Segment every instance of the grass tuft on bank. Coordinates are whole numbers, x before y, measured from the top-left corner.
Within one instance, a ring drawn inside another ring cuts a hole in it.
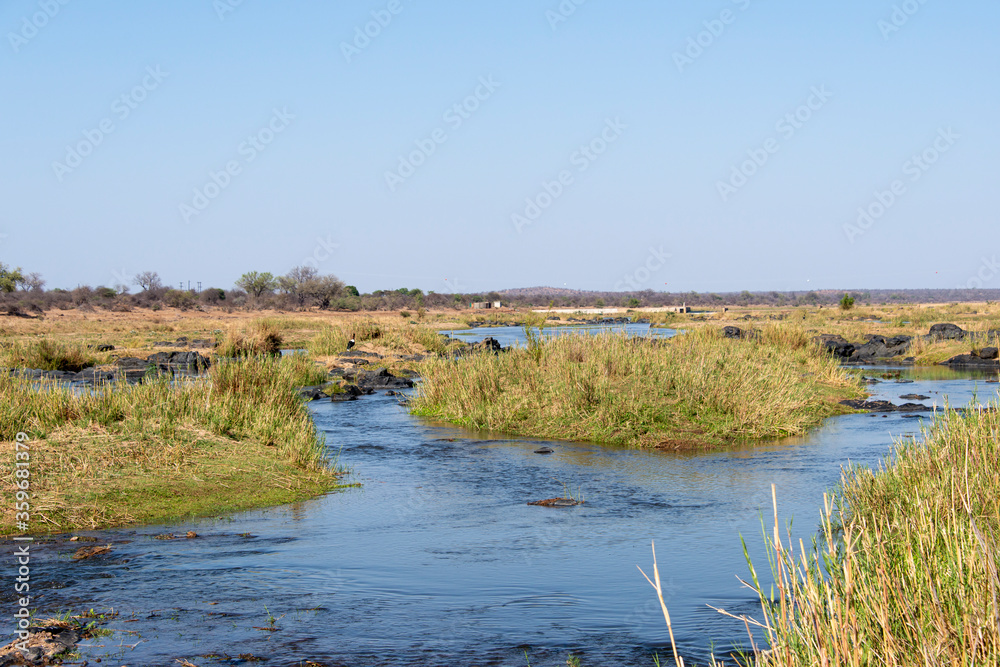
[[[77,393],[54,383],[35,383],[7,375],[0,376],[0,446],[7,470],[14,470],[16,434],[21,431],[29,435],[32,531],[91,529],[135,523],[153,523],[286,503],[315,496],[338,486],[336,471],[329,467],[324,442],[295,389],[301,378],[295,366],[275,358],[251,358],[216,363],[205,381],[175,383],[166,375],[138,385],[117,384],[97,387],[91,392]],[[14,532],[15,484],[12,476],[2,485],[3,534]]]
[[[8,343],[0,349],[0,368],[27,368],[51,371],[64,371],[77,372],[88,367],[107,362],[110,355],[103,353],[97,353],[80,343],[58,341],[44,338],[32,340],[16,340]]]
[[[683,334],[669,340],[640,339],[614,334],[594,336],[565,335],[542,340],[500,355],[481,354],[455,360],[426,361],[421,370],[424,381],[411,405],[413,413],[469,427],[533,437],[594,441],[618,445],[680,449],[720,446],[730,443],[800,434],[832,414],[844,412],[837,399],[863,395],[860,385],[836,361],[811,344],[804,331],[788,327],[766,327],[757,340],[731,340],[708,328]]]
[[[828,500],[823,515],[823,541],[809,549],[779,535],[776,515],[774,533],[766,542],[776,584],[774,593],[762,590],[754,573],[753,581],[761,598],[771,650],[756,654],[757,667],[785,665],[972,665],[1000,663],[1000,542],[1000,405],[966,413],[946,412],[925,434],[924,440],[900,440],[894,455],[877,469],[855,468],[845,471],[838,507]]]

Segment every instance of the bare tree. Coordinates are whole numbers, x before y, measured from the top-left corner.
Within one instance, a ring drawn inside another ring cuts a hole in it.
[[[137,275],[133,280],[133,284],[137,285],[144,291],[148,291],[161,288],[162,284],[160,278],[156,272],[150,271],[146,271]]]
[[[46,283],[39,272],[33,272],[27,274],[22,281],[22,288],[28,291],[42,291]]]

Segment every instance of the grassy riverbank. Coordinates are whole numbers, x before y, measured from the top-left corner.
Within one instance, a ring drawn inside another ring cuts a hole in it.
[[[757,667],[788,665],[991,665],[1000,663],[1000,589],[998,543],[1000,536],[1000,416],[995,408],[961,415],[947,412],[928,432],[926,440],[900,442],[894,461],[888,461],[877,471],[861,468],[846,471],[841,492],[845,508],[825,508],[825,539],[815,550],[805,550],[789,538],[781,539],[777,525],[767,544],[778,584],[773,602],[766,591],[760,591],[772,650],[756,655]],[[821,575],[821,560],[830,574]]]
[[[152,523],[280,504],[315,496],[338,486],[337,475],[328,466],[324,446],[306,406],[293,390],[303,377],[303,364],[272,359],[249,358],[241,361],[215,364],[205,382],[172,383],[167,376],[137,385],[107,386],[79,394],[53,384],[39,384],[0,374],[0,450],[6,470],[14,470],[16,434],[24,431],[30,438],[31,528],[34,532],[108,527],[133,523]],[[3,534],[14,532],[14,479],[10,475],[2,488]]]
[[[837,363],[809,341],[805,333],[790,327],[767,327],[757,340],[729,340],[713,330],[700,330],[668,340],[631,339],[623,335],[558,336],[498,355],[483,354],[456,360],[431,360],[422,366],[423,383],[412,404],[414,413],[474,428],[498,431],[525,436],[595,441],[611,444],[682,449],[718,446],[737,441],[778,437],[800,433],[842,410],[835,400],[862,394],[861,388]]]

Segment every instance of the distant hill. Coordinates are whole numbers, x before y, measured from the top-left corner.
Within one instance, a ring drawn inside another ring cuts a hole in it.
[[[1000,301],[1000,289],[826,289],[786,291],[730,292],[656,292],[649,290],[630,292],[615,292],[584,290],[546,286],[506,289],[495,292],[504,300],[516,305],[544,305],[552,303],[560,307],[595,305],[621,306],[639,304],[646,306],[682,305],[696,306],[757,305],[787,306],[802,305],[835,305],[846,292],[855,297],[860,304],[940,303],[980,301]]]
[[[538,287],[516,288],[497,291],[502,297],[515,298],[568,297],[572,297],[591,294],[597,294],[598,292],[555,287],[537,286]]]

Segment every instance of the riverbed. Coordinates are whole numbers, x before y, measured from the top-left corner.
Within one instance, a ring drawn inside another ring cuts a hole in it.
[[[669,638],[655,595],[635,566],[651,571],[650,542],[654,541],[680,653],[695,661],[748,645],[744,625],[707,607],[760,616],[755,596],[736,579],[748,575],[739,535],[744,536],[759,573],[769,569],[762,549],[761,514],[770,528],[771,484],[776,484],[781,521],[794,519],[793,534],[807,541],[816,531],[824,492],[838,484],[841,467],[849,463],[871,465],[890,453],[893,438],[916,436],[929,414],[847,415],[833,418],[807,436],[715,453],[680,453],[615,449],[588,443],[531,440],[468,431],[411,417],[396,396],[374,395],[350,403],[314,402],[310,406],[333,456],[350,468],[359,487],[295,505],[213,519],[136,529],[80,533],[114,545],[111,554],[79,562],[68,560],[78,546],[62,537],[42,539],[34,548],[39,610],[114,608],[121,615],[109,624],[114,636],[88,640],[80,647],[83,659],[117,665],[175,665],[178,658],[200,665],[238,664],[293,665],[309,659],[324,665],[527,665],[564,665],[570,651],[586,666],[652,666],[654,653],[669,665]],[[996,397],[998,385],[973,372],[889,367],[857,371],[878,379],[872,398],[902,403],[904,394],[928,395],[925,405],[966,405],[975,394],[981,403]],[[527,506],[528,501],[569,494],[586,501],[570,509]],[[479,329],[476,337],[494,336],[505,345],[517,340],[517,331]],[[541,444],[554,449],[552,454],[534,454]],[[155,539],[168,532],[181,539]],[[199,537],[182,539],[190,529]],[[4,590],[5,608],[13,602]]]

